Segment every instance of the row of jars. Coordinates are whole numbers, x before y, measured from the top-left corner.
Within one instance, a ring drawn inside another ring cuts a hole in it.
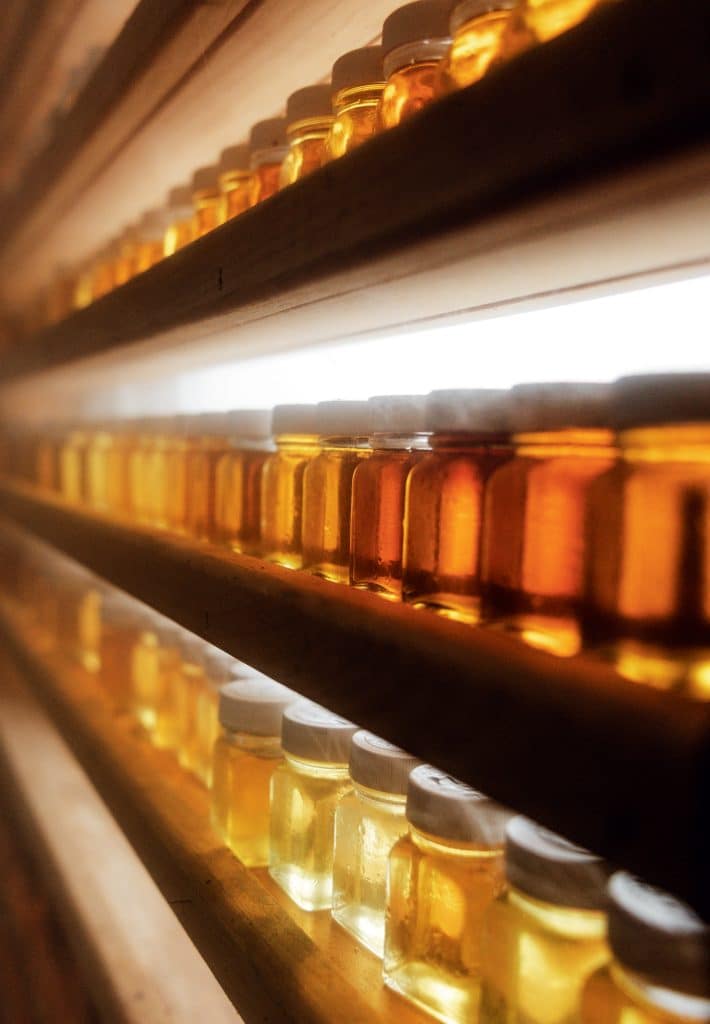
[[[212,542],[454,618],[511,632],[528,644],[565,657],[585,649],[611,660],[626,678],[706,699],[710,692],[710,579],[705,560],[708,543],[710,375],[674,375],[623,378],[613,385],[570,383],[521,385],[509,390],[464,390],[346,402],[277,406],[272,412],[254,411],[115,424],[5,438],[6,469],[93,509]]]
[[[330,82],[301,88],[288,98],[285,116],[255,123],[248,141],[225,149],[216,164],[197,169],[190,183],[171,190],[163,207],[151,211],[92,257],[77,273],[59,273],[48,295],[43,316],[53,323],[74,308],[84,307],[189,243],[334,159],[347,154],[374,135],[399,124],[442,95],[479,81],[489,70],[527,49],[567,31],[607,0],[417,0],[394,11],[383,23],[382,44],[347,52],[334,63]]]
[[[42,556],[25,568],[20,593],[33,625],[53,637],[54,645],[99,680],[114,701],[131,709],[157,747],[169,750],[211,790],[211,817],[216,832],[247,867],[267,866],[274,881],[305,911],[329,911],[337,922],[382,961],[385,984],[446,1024],[695,1024],[710,1020],[710,931],[688,907],[622,873],[613,874],[599,858],[503,808],[476,791],[244,665],[121,594],[87,584],[86,575],[62,568],[46,588],[47,561]],[[64,609],[62,622],[45,612],[50,594]]]

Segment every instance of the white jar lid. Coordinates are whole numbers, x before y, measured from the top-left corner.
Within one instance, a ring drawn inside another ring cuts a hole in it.
[[[285,709],[297,699],[297,694],[266,676],[253,676],[243,679],[238,679],[221,687],[219,693],[219,721],[226,729],[261,736],[280,736],[282,717]]]
[[[511,392],[511,425],[513,432],[532,432],[574,428],[602,428],[610,426],[611,410],[611,385],[604,383],[570,382],[524,384],[514,387]]]
[[[456,389],[431,391],[426,400],[426,429],[433,432],[464,431],[503,433],[509,431],[509,392],[502,389]]]
[[[353,735],[350,751],[349,768],[351,779],[364,787],[384,793],[406,795],[410,772],[420,764],[420,760],[401,749],[365,730],[360,730]]]
[[[367,401],[326,401],[318,403],[317,410],[318,432],[320,436],[363,437],[369,435],[370,425],[370,410]]]
[[[376,396],[368,399],[368,405],[370,409],[370,433],[390,433],[409,436],[426,431],[426,396],[416,395],[398,395],[396,396]]]
[[[533,898],[560,906],[582,909],[601,910],[605,907],[605,892],[608,873],[603,860],[590,852],[571,843],[523,816],[516,816],[508,824],[506,831],[506,871],[509,883]]]
[[[351,741],[358,727],[347,720],[310,701],[300,700],[289,707],[284,714],[282,728],[282,744],[284,751],[297,757],[316,762],[347,766],[349,759]]]
[[[275,406],[272,413],[272,428],[274,436],[282,434],[307,435],[317,435],[319,430],[318,411],[316,404],[283,404]]]
[[[419,830],[439,838],[460,842],[478,843],[486,847],[502,847],[505,835],[505,825],[510,816],[509,812],[486,796],[430,765],[424,764],[414,769],[410,774],[407,795],[406,815],[409,822]]]

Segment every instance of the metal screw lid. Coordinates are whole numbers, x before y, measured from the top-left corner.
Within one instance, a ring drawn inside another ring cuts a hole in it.
[[[228,434],[238,439],[242,438],[246,440],[263,440],[270,439],[272,426],[272,413],[270,409],[251,409],[247,410],[232,410],[224,415],[224,425],[227,429]]]
[[[314,404],[284,404],[275,406],[272,413],[272,429],[274,435],[289,434],[317,435],[319,430],[318,417],[318,407]]]
[[[578,909],[601,910],[605,907],[605,891],[608,874],[602,859],[522,816],[516,816],[507,825],[505,852],[507,877],[510,884],[533,898],[556,905]]]
[[[648,979],[654,984],[687,994],[710,998],[710,928],[687,906],[668,894],[647,885],[626,872],[619,872],[612,876],[608,886],[609,906],[609,942],[615,958],[624,966]]]
[[[249,141],[249,147],[251,154],[255,151],[287,146],[286,129],[287,123],[285,118],[272,118],[258,122],[252,126]]]
[[[238,679],[221,687],[219,693],[219,721],[226,729],[261,736],[280,736],[282,717],[286,708],[298,699],[296,694],[281,684],[265,676],[253,676],[242,679]]]
[[[182,185],[171,188],[168,194],[166,204],[172,214],[176,211],[181,211],[187,209],[192,210],[192,188],[188,185]]]
[[[520,4],[522,0],[461,0],[452,10],[450,18],[450,29],[453,33],[464,24],[485,14],[498,11],[514,11]]]
[[[416,42],[449,37],[450,0],[416,0],[393,11],[384,21],[382,31],[382,50],[385,55],[402,46]]]
[[[426,429],[433,432],[462,432],[466,431],[499,434],[507,432],[510,427],[510,392],[502,389],[457,389],[432,391],[426,398]]]
[[[225,148],[220,155],[218,165],[219,174],[224,174],[233,171],[245,171],[249,169],[250,153],[250,146],[246,143],[242,143]]]
[[[420,764],[420,760],[401,749],[365,730],[360,730],[353,735],[350,751],[349,770],[352,781],[370,789],[389,794],[406,795],[410,772]]]
[[[318,403],[317,410],[318,432],[321,436],[367,436],[370,428],[370,411],[367,401],[327,401]]]
[[[710,422],[710,373],[672,373],[628,376],[619,379],[612,386],[612,405],[611,416],[614,427],[619,430],[653,425]]]
[[[418,395],[400,395],[396,396],[375,396],[367,400],[370,411],[370,433],[393,433],[405,435],[411,435],[426,431],[426,397]]]
[[[333,65],[332,70],[331,91],[333,95],[345,88],[384,83],[383,64],[383,50],[381,46],[372,46],[352,50],[340,56]]]
[[[509,812],[486,796],[430,765],[422,765],[411,771],[407,793],[406,816],[411,825],[421,831],[442,839],[480,844],[487,847],[502,847],[505,835],[505,825],[510,816]]]
[[[192,187],[193,191],[214,190],[218,190],[218,183],[219,167],[216,165],[211,165],[198,168],[193,174],[192,183]]]
[[[296,91],[289,96],[287,101],[286,120],[289,125],[304,119],[332,116],[332,103],[331,96],[332,92],[330,84],[318,84],[304,87]]]
[[[345,719],[310,701],[301,700],[289,707],[284,713],[282,728],[282,744],[284,751],[303,759],[321,763],[346,766],[349,760],[351,740],[357,730],[357,726]]]
[[[604,383],[570,382],[536,383],[518,385],[511,390],[511,424],[513,432],[544,431],[571,428],[600,428],[609,427],[611,414],[611,386]]]

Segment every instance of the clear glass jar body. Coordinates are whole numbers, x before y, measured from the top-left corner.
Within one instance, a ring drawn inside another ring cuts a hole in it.
[[[150,434],[137,434],[131,447],[128,458],[128,465],[130,500],[131,515],[138,523],[145,523],[149,521],[150,503],[150,488],[148,476],[148,463],[152,438]]]
[[[198,540],[211,540],[215,535],[216,489],[218,463],[224,454],[229,451],[229,441],[227,437],[211,436],[201,438],[187,450],[186,458],[187,501],[185,527],[188,534]]]
[[[418,112],[447,91],[444,63],[451,40],[442,39],[415,43],[400,48],[401,60],[395,60],[392,70],[387,73],[392,60],[384,60],[387,80],[381,95],[378,111],[378,125],[380,130],[385,130],[396,126]]]
[[[96,510],[118,514],[125,514],[128,510],[129,502],[128,455],[128,441],[126,437],[100,430],[90,438],[86,452],[86,487],[88,504]]]
[[[481,600],[480,573],[480,541],[482,529],[485,485],[492,472],[510,458],[511,450],[505,438],[460,434],[434,434],[431,439],[432,452],[424,456],[412,469],[407,479],[405,503],[403,599],[420,607],[430,608],[448,617],[462,621],[475,622],[479,620]]]
[[[167,674],[160,699],[156,705],[156,714],[152,737],[156,746],[176,753],[183,764],[182,755],[194,726],[195,710],[198,692],[206,683],[203,666],[189,659],[181,658],[179,663]]]
[[[147,498],[147,520],[153,528],[164,529],[168,526],[168,502],[169,498],[168,483],[168,460],[173,440],[169,432],[163,430],[153,436],[146,455],[144,467],[145,473],[145,491]]]
[[[165,257],[172,255],[190,243],[195,237],[195,224],[194,217],[188,217],[183,219],[177,219],[168,226],[163,241],[163,253]]]
[[[223,223],[244,212],[249,208],[251,187],[252,172],[248,170],[242,170],[227,173],[220,176],[221,199],[220,204],[220,222]]]
[[[595,480],[613,465],[617,455],[612,431],[601,429],[567,430],[514,436],[514,457],[492,473],[486,488],[481,563],[483,601],[482,616],[485,621],[499,624],[520,636],[526,643],[562,657],[578,654],[581,643],[580,621],[583,601],[586,541],[585,526],[590,492]]]
[[[49,436],[42,436],[38,441],[36,449],[34,479],[39,487],[50,492],[59,490],[59,445],[56,438]]]
[[[632,974],[615,961],[592,975],[585,986],[581,1001],[579,1024],[706,1024],[710,1019],[710,1000],[697,996],[692,996],[651,984],[646,980]]]
[[[213,540],[226,545],[236,552],[255,554],[260,552],[261,506],[261,482],[263,467],[271,452],[264,446],[256,447],[233,447],[220,457],[216,470],[214,531]]]
[[[133,712],[139,722],[148,732],[152,732],[156,724],[158,709],[163,704],[167,687],[173,672],[179,670],[181,661],[179,650],[171,645],[162,645],[157,635],[149,629],[141,633],[131,652],[131,704]]]
[[[69,654],[88,672],[97,673],[101,668],[101,613],[102,601],[100,592],[95,587],[85,588],[81,587],[76,593],[74,642],[70,642]]]
[[[411,833],[399,840],[390,854],[388,899],[384,965],[385,983],[440,1020],[452,1024],[466,1024],[478,1020],[481,976],[481,949],[485,914],[491,903],[503,890],[505,882],[502,848],[485,848],[471,844],[438,839],[412,828]]]
[[[283,188],[300,180],[321,167],[327,160],[325,143],[333,122],[333,116],[324,116],[300,120],[290,125],[287,133],[289,148],[281,166],[279,187]]]
[[[163,238],[153,239],[139,242],[136,249],[135,273],[141,273],[148,270],[163,259]]]
[[[455,89],[464,88],[482,79],[491,67],[504,61],[508,54],[505,46],[506,32],[512,14],[511,10],[500,9],[488,11],[467,21],[458,27],[454,34],[450,50],[445,61],[443,72],[450,87]]]
[[[610,0],[525,0],[520,12],[523,20],[533,38],[541,44],[567,31],[583,21],[597,8]]]
[[[346,764],[324,764],[303,760],[285,753],[284,759],[272,776],[271,796],[269,873],[293,901],[303,909],[310,911],[331,908],[332,899],[335,810],[339,800],[352,788]]]
[[[131,707],[131,663],[132,653],[138,638],[139,631],[137,627],[123,623],[116,623],[110,620],[102,619],[100,645],[101,683],[118,707],[124,710]]]
[[[219,707],[219,698],[218,687],[208,678],[207,685],[203,686],[197,695],[195,712],[194,733],[195,740],[193,766],[193,770],[200,781],[208,788],[212,786],[213,755],[214,748],[220,729],[218,713]]]
[[[262,737],[222,728],[214,746],[212,766],[211,813],[213,827],[222,837],[225,843],[247,867],[266,867],[269,862],[270,830],[270,789],[272,776],[283,759],[279,737]]]
[[[351,568],[350,581],[353,586],[374,591],[391,600],[401,600],[402,588],[402,568],[404,535],[405,486],[410,470],[423,456],[423,452],[412,450],[417,439],[411,438],[408,447],[395,447],[402,441],[392,441],[392,447],[385,446],[388,442],[372,437],[372,455],[358,465],[353,476],[351,534]]]
[[[512,886],[492,904],[487,915],[484,940],[483,980],[480,1015],[480,1024],[498,1024],[502,1021],[530,1024],[577,1024],[581,992],[587,978],[610,959],[606,938],[606,915],[601,911],[563,907],[533,899]]]
[[[193,195],[194,216],[193,221],[193,238],[200,238],[221,224],[221,194],[218,188],[197,190]]]
[[[288,152],[288,147],[275,147],[270,150],[259,151],[252,155],[252,172],[249,187],[249,205],[252,207],[276,194],[279,190],[280,184],[281,165]]]
[[[167,494],[165,514],[167,528],[176,533],[185,533],[187,525],[188,491],[188,456],[199,444],[199,440],[193,437],[188,437],[176,434],[170,440],[166,453],[166,482]]]
[[[302,567],[317,575],[335,582],[348,583],[350,576],[350,531],[353,475],[359,464],[372,453],[365,438],[330,437],[321,439],[321,452],[307,464],[303,478]]]
[[[583,624],[584,645],[601,649],[629,679],[664,689],[674,689],[701,699],[710,699],[710,546],[706,540],[710,518],[710,426],[677,424],[624,431],[619,438],[622,459],[595,483],[589,500],[587,588]]]
[[[319,453],[318,436],[293,434],[276,436],[277,451],[267,457],[262,468],[260,509],[261,513],[260,533],[261,552],[264,557],[287,567],[295,569],[302,567],[301,541],[302,537],[303,477],[306,466]]]
[[[83,503],[86,496],[86,455],[89,438],[87,434],[81,431],[74,431],[67,436],[60,448],[59,461],[59,480],[61,496],[67,501],[77,504]]]
[[[342,157],[356,148],[375,134],[379,128],[378,109],[385,83],[374,83],[346,88],[339,91],[333,99],[334,119],[325,141],[325,161]]]
[[[335,818],[335,832],[332,910],[333,917],[361,943],[381,958],[384,952],[387,870],[389,856],[394,844],[409,830],[405,815],[406,798],[402,795],[387,794],[371,790],[354,783],[353,791],[345,795],[337,806]]]

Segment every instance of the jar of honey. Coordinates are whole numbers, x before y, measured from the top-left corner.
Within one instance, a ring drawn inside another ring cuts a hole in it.
[[[251,129],[249,141],[251,179],[250,184],[249,205],[254,206],[278,192],[280,185],[281,166],[289,150],[287,135],[287,123],[285,118],[273,118],[256,123]]]
[[[286,115],[288,144],[289,148],[281,166],[279,187],[283,188],[301,179],[321,167],[326,161],[326,140],[334,120],[332,109],[330,84],[319,84],[301,88],[288,97]]]
[[[186,185],[173,188],[168,194],[167,203],[169,222],[163,239],[164,257],[172,255],[193,240],[195,233],[194,213],[191,187]]]
[[[378,129],[378,109],[385,83],[382,67],[383,57],[382,47],[372,46],[354,50],[342,55],[333,65],[331,85],[334,118],[326,142],[326,159],[334,159],[349,153],[375,134]]]
[[[219,184],[219,168],[215,165],[198,168],[194,173],[192,180],[192,197],[194,214],[193,221],[193,232],[195,238],[200,238],[215,228],[220,225],[221,195]]]
[[[521,0],[462,0],[452,8],[450,23],[452,42],[445,64],[446,79],[453,88],[464,88],[482,79],[493,66],[504,61],[508,55],[505,45],[506,33],[512,12],[520,6]]]
[[[250,196],[252,173],[250,166],[250,152],[248,144],[242,144],[231,146],[222,151],[219,161],[219,185],[221,194],[220,217],[220,222],[223,223],[248,209],[250,204]]]

